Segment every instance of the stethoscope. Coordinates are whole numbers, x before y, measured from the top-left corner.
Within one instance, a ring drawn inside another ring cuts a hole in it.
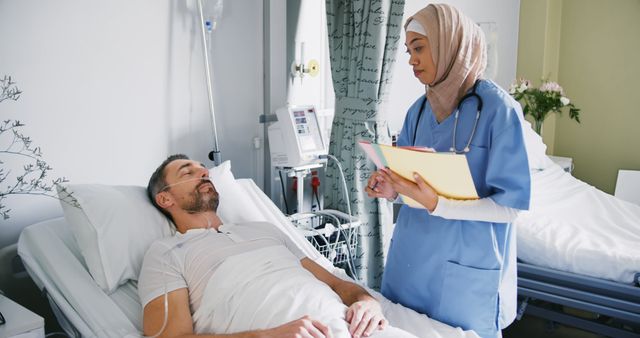
[[[454,124],[453,131],[451,152],[458,154],[468,153],[470,150],[470,145],[475,134],[483,105],[483,100],[476,92],[477,85],[480,81],[478,78],[474,84],[472,92],[467,94],[462,97],[457,106],[454,117]],[[456,137],[458,121],[461,107],[465,100],[469,99],[471,98],[476,98],[477,102],[477,111],[472,131],[466,145],[462,150],[458,150],[456,146]],[[427,99],[425,95],[422,101],[419,112],[418,118],[414,130],[412,145],[416,147],[416,139],[418,127],[420,122]]]

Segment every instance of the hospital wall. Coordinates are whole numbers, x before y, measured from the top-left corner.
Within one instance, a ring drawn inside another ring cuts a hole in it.
[[[65,176],[73,183],[94,183],[144,186],[155,167],[170,153],[182,152],[208,165],[214,165],[207,157],[213,142],[211,122],[208,106],[201,39],[194,0],[87,1],[77,0],[0,0],[0,76],[11,75],[23,93],[18,101],[0,102],[0,119],[18,119],[26,124],[21,131],[42,149],[44,159],[53,169],[48,178]],[[222,20],[211,36],[214,93],[222,160],[231,159],[235,176],[253,178],[262,185],[262,126],[257,120],[263,109],[263,0],[248,1],[225,1]],[[0,221],[0,248],[16,242],[20,231],[27,225],[62,214],[58,200],[44,197],[11,195],[5,201],[11,210],[10,219]],[[0,153],[3,168],[19,174],[24,161]],[[255,149],[252,141],[256,136],[260,149]],[[7,146],[7,139],[2,139],[0,147]]]
[[[268,14],[271,24],[281,24],[285,26],[284,35],[271,34],[269,41],[264,42],[270,48],[279,49],[278,39],[282,38],[283,47],[281,63],[280,67],[273,67],[268,71],[283,77],[284,81],[272,82],[268,89],[284,94],[283,98],[278,96],[268,99],[281,101],[279,106],[272,105],[270,113],[285,105],[313,105],[316,109],[318,119],[328,148],[328,141],[333,115],[334,97],[329,58],[326,16],[317,14],[326,12],[325,1],[308,0],[285,1],[283,8],[275,8]],[[283,211],[287,210],[280,181],[280,171],[268,161],[265,164],[265,175],[270,175],[265,181],[265,191],[270,197]],[[293,189],[293,179],[285,177],[286,171],[282,172],[285,182],[285,192],[291,208],[290,212],[295,209],[296,193]],[[305,210],[311,208],[315,203],[312,197],[311,181],[312,177],[308,175],[305,179],[304,188],[304,198]],[[314,75],[307,73],[292,72],[292,66],[303,64],[308,69],[310,60],[318,61],[319,67],[319,73]],[[276,1],[270,1],[270,7],[282,2]],[[318,169],[321,177],[323,169]]]
[[[571,157],[575,163],[574,176],[608,193],[614,192],[618,169],[640,170],[640,157],[635,149],[640,143],[640,114],[636,102],[640,65],[637,61],[640,55],[640,1],[634,0],[569,0],[555,1],[523,0],[521,7],[520,41],[518,55],[518,75],[525,74],[534,80],[551,75],[550,79],[557,79],[575,105],[582,109],[580,125],[569,118],[566,112],[545,121],[543,137],[548,147],[548,154]],[[528,32],[532,38],[524,38],[523,32]],[[546,45],[546,51],[540,51]]]
[[[560,36],[561,11],[562,5],[561,1],[551,0],[534,1],[522,0],[520,8],[520,17],[517,77],[529,79],[535,85],[539,85],[542,78],[552,81],[558,81],[559,40]],[[541,134],[547,147],[547,154],[554,155],[554,148],[556,121],[556,115],[549,114],[545,120]],[[530,117],[526,118],[531,121]]]

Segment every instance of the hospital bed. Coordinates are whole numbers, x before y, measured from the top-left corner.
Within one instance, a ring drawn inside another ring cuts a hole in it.
[[[532,184],[530,210],[520,214],[516,220],[518,257],[518,294],[521,301],[518,316],[529,314],[611,337],[640,337],[640,206],[627,202],[605,193],[577,179],[544,156],[544,148],[539,137],[529,134],[527,145],[530,160]]]
[[[140,337],[142,322],[142,309],[137,293],[136,282],[131,280],[118,287],[111,293],[105,292],[88,271],[88,258],[84,257],[81,248],[83,244],[79,245],[67,219],[57,218],[27,227],[19,238],[18,251],[28,272],[42,292],[47,297],[62,328],[70,337]],[[232,188],[225,184],[216,185],[220,194],[220,208],[226,215],[221,217],[225,223],[232,221],[263,220],[273,223],[293,239],[309,257],[342,278],[349,278],[342,270],[336,269],[306,241],[281,212],[256,185],[253,181],[245,179],[233,180],[238,186]],[[380,300],[385,314],[392,325],[402,328],[420,337],[478,337],[474,332],[451,327],[389,301],[375,291],[368,290]],[[243,206],[244,212],[233,213],[228,207],[239,204]]]

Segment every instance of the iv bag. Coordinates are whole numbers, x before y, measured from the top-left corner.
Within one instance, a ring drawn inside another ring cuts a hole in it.
[[[206,21],[209,21],[211,25],[211,29],[214,30],[217,28],[218,24],[222,17],[223,9],[223,0],[205,0],[203,3],[203,13]]]

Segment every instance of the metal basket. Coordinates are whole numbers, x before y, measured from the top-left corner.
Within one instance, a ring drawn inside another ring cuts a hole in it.
[[[339,227],[331,226],[327,226],[327,222],[332,219],[325,219],[325,216],[318,215],[314,215],[303,219],[292,219],[293,223],[298,229],[313,246],[318,251],[336,266],[346,264],[350,256],[355,259],[356,255],[356,251],[359,239],[359,234],[358,234],[360,223],[356,222],[344,224]]]

